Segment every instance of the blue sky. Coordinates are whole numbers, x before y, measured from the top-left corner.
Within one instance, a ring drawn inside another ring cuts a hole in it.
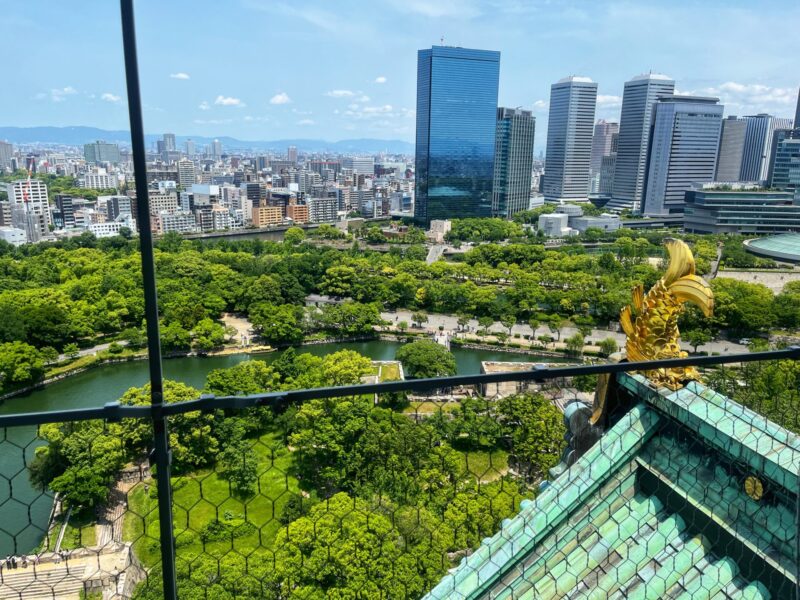
[[[153,133],[172,131],[180,135],[231,135],[242,139],[317,138],[332,140],[360,137],[414,140],[416,51],[440,42],[501,51],[500,104],[533,108],[537,117],[536,148],[544,147],[550,83],[570,73],[589,76],[599,83],[598,118],[617,119],[624,80],[650,69],[676,78],[679,91],[721,95],[729,115],[764,111],[791,116],[800,80],[800,40],[791,25],[800,22],[800,2],[762,0],[755,2],[705,0],[657,2],[462,0],[283,1],[279,0],[137,0],[137,24],[146,131]],[[0,50],[6,65],[0,102],[0,126],[81,125],[128,129],[117,2],[108,0],[0,2]]]

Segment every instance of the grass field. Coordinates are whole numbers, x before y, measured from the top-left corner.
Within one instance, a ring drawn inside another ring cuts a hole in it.
[[[241,498],[232,493],[229,483],[212,470],[199,471],[185,476],[173,478],[173,510],[178,558],[182,560],[190,560],[201,554],[220,557],[233,550],[245,556],[261,552],[268,552],[281,525],[279,518],[288,499],[299,492],[298,481],[289,474],[292,458],[276,432],[269,432],[254,441],[253,450],[258,458],[259,484],[257,495],[247,498]],[[157,513],[157,499],[150,496],[154,485],[139,484],[129,492],[129,508],[124,520],[123,539],[134,542],[134,550],[145,565],[150,566],[159,561],[159,525]],[[229,517],[247,520],[255,525],[255,531],[232,540],[208,542],[204,546],[199,533],[212,520],[225,520]]]
[[[96,519],[90,508],[77,513],[73,512],[67,525],[62,542],[61,548],[74,549],[83,546],[93,546],[96,542],[96,533],[95,529]],[[42,551],[54,551],[55,547],[66,513],[61,513],[55,520],[56,526],[53,530],[53,535],[48,539],[46,538],[42,540]]]

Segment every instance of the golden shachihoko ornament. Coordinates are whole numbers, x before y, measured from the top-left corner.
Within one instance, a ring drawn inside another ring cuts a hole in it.
[[[620,317],[621,326],[627,336],[626,347],[627,360],[632,362],[687,357],[687,353],[680,349],[680,337],[677,322],[686,302],[694,303],[707,318],[712,315],[714,306],[713,293],[708,284],[700,277],[695,274],[695,262],[691,250],[682,240],[670,239],[665,242],[670,258],[668,269],[660,280],[645,295],[641,283],[633,289],[632,304],[623,308]],[[673,389],[679,389],[686,380],[697,379],[697,371],[692,367],[644,371],[645,375],[654,383]]]

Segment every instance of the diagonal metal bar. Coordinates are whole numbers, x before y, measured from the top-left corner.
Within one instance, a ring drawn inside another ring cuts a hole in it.
[[[134,171],[137,193],[137,215],[141,255],[151,393],[151,403],[154,410],[153,425],[160,528],[161,555],[165,598],[177,599],[170,474],[170,455],[168,441],[168,426],[166,416],[158,415],[155,409],[163,403],[163,379],[160,344],[156,279],[152,240],[146,170],[146,159],[134,17],[133,0],[121,0],[121,14],[125,68]]]

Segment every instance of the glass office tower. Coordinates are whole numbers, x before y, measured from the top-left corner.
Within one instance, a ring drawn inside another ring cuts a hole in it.
[[[519,108],[498,107],[497,112],[497,123],[493,193],[493,216],[509,219],[516,213],[528,209],[530,203],[535,125],[535,118],[530,111]]]
[[[417,103],[416,128],[415,221],[427,226],[431,220],[438,219],[491,216],[500,52],[440,46],[418,51]]]

